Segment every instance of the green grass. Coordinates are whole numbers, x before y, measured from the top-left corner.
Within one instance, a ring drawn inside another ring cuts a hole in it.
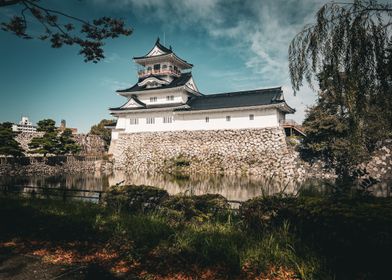
[[[84,202],[21,198],[17,197],[0,197],[0,240],[6,241],[17,238],[59,242],[77,241],[103,244],[121,253],[123,258],[140,262],[144,269],[152,273],[188,272],[194,268],[218,269],[229,278],[234,275],[241,278],[246,271],[259,275],[267,273],[273,267],[282,267],[300,279],[383,279],[388,273],[389,253],[392,249],[392,200],[388,198],[334,199],[312,196],[296,198],[274,197],[267,197],[250,200],[242,206],[239,215],[230,214],[223,199],[218,196],[206,195],[204,196],[168,196],[147,211],[124,207],[118,208]],[[130,198],[121,196],[119,200],[128,202]],[[143,199],[137,191],[141,205]],[[147,199],[151,199],[151,193],[147,192]]]
[[[46,240],[57,242],[81,241],[100,242],[123,251],[124,258],[136,260],[142,263],[149,263],[153,257],[157,266],[164,271],[185,270],[193,266],[209,268],[218,268],[229,275],[240,275],[241,269],[245,264],[255,272],[260,273],[267,270],[270,265],[282,266],[293,271],[303,279],[312,279],[323,270],[321,262],[309,252],[298,254],[296,246],[304,247],[290,234],[288,224],[270,231],[254,233],[243,229],[239,220],[234,219],[230,223],[222,221],[173,220],[171,216],[166,216],[155,211],[148,213],[119,213],[99,205],[81,202],[67,202],[39,199],[11,198],[0,197],[0,217],[3,225],[0,229],[0,239],[7,240],[16,238]],[[167,264],[160,268],[159,263]]]

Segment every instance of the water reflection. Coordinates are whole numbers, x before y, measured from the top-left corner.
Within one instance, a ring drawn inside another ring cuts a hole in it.
[[[295,194],[311,185],[319,191],[325,190],[325,182],[318,180],[309,181],[300,183],[295,181],[285,181],[278,178],[267,178],[253,176],[215,175],[200,174],[182,175],[147,173],[135,173],[127,174],[123,172],[117,171],[115,173],[109,174],[98,173],[82,174],[66,174],[54,176],[26,176],[0,177],[0,190],[4,188],[31,193],[32,191],[31,187],[50,188],[55,188],[60,190],[59,192],[62,196],[64,189],[80,190],[105,191],[110,185],[114,185],[118,183],[133,185],[146,185],[159,187],[167,190],[169,194],[178,194],[178,193],[199,195],[209,193],[220,194],[230,200],[244,201],[262,195],[266,196],[281,192],[289,194]],[[380,196],[390,196],[390,190],[387,183],[381,183],[372,187],[373,194]],[[98,198],[98,194],[75,191],[71,194],[82,197],[94,196]],[[50,195],[50,190],[39,190],[42,195]]]
[[[169,194],[177,194],[179,193],[199,195],[209,193],[220,194],[230,200],[244,201],[257,196],[264,195],[269,195],[280,192],[292,193],[296,193],[300,184],[294,181],[292,182],[283,183],[279,180],[275,180],[272,178],[267,178],[246,176],[199,174],[182,175],[162,174],[151,174],[147,173],[143,174],[137,173],[128,174],[121,172],[117,172],[109,177],[109,185],[114,185],[120,182],[124,184],[141,185],[147,185],[159,187],[167,190]]]
[[[78,198],[95,201],[99,198],[99,193],[95,192],[86,192],[89,191],[105,191],[108,187],[108,176],[103,174],[97,173],[87,174],[82,173],[78,174],[66,174],[51,176],[34,176],[36,175],[28,176],[0,176],[0,190],[10,192],[22,192],[30,195],[44,197],[59,197],[65,199],[68,197]],[[71,191],[63,191],[65,190],[73,190]],[[86,191],[78,191],[80,190],[88,190]]]

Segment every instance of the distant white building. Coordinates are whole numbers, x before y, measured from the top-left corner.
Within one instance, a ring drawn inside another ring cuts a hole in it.
[[[215,94],[203,95],[197,88],[190,71],[193,65],[178,57],[171,49],[161,45],[158,38],[153,48],[146,55],[139,57],[134,57],[134,61],[142,67],[138,74],[138,82],[133,86],[127,89],[116,91],[120,95],[128,99],[122,106],[115,108],[110,108],[111,114],[117,118],[116,127],[112,129],[112,140],[118,139],[119,133],[131,133],[165,131],[198,130],[212,130],[258,128],[277,127],[284,121],[286,114],[296,112],[285,101],[281,87]]]
[[[32,124],[29,120],[28,117],[22,117],[20,122],[18,123],[20,124],[13,124],[12,127],[12,131],[19,132],[25,132],[32,133],[37,131],[37,127]]]

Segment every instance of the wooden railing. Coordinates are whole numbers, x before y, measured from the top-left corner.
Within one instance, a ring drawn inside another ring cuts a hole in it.
[[[282,120],[281,119],[280,124],[283,128],[287,128],[293,130],[293,129],[299,133],[300,134],[304,136],[306,136],[306,135],[301,125],[300,125],[296,122],[295,121],[290,119],[285,119],[287,120]]]

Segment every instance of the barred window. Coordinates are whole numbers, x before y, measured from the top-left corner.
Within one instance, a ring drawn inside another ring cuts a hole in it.
[[[150,97],[150,102],[157,102],[157,97]]]
[[[254,120],[254,114],[250,114],[249,116],[249,120]]]
[[[206,117],[205,120],[206,123],[209,123],[209,117]]]
[[[174,96],[172,95],[170,96],[166,96],[167,101],[171,101],[174,100]]]
[[[231,121],[231,116],[226,116],[226,121],[229,121],[227,122]]]
[[[172,116],[164,116],[163,119],[163,123],[172,123],[173,121],[173,120]]]
[[[151,117],[147,118],[146,119],[146,123],[149,124],[155,124],[155,118]]]
[[[131,118],[130,121],[130,125],[136,125],[140,122],[138,122],[138,118]]]

